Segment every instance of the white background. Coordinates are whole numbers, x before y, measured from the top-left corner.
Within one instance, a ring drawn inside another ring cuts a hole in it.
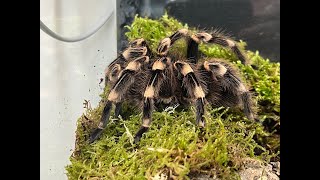
[[[96,106],[100,99],[99,95],[102,91],[103,82],[99,87],[99,82],[107,65],[116,57],[116,14],[115,10],[116,4],[115,0],[40,0],[40,19],[52,30],[61,36],[70,37],[77,36],[88,31],[100,21],[114,11],[113,17],[95,34],[87,39],[79,42],[71,43],[62,42],[52,38],[40,30],[40,127],[40,178],[43,180],[60,180],[67,179],[65,172],[65,166],[70,164],[69,158],[74,148],[76,124],[77,120],[84,111],[83,106],[84,99],[89,100],[93,108]]]

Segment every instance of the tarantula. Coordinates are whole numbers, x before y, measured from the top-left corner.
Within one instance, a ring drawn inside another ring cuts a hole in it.
[[[115,104],[115,114],[116,118],[120,114],[121,106],[124,101],[128,101],[142,108],[142,125],[139,130],[135,135],[134,142],[137,143],[145,132],[149,129],[152,119],[152,111],[160,104],[169,104],[176,103],[185,107],[191,105],[196,106],[196,123],[201,127],[205,127],[204,114],[204,106],[208,103],[215,107],[239,107],[243,109],[244,113],[249,120],[254,120],[254,115],[251,97],[250,93],[240,79],[237,71],[228,64],[220,59],[212,58],[203,59],[199,58],[199,52],[198,47],[201,42],[215,44],[229,48],[234,52],[242,63],[247,64],[246,55],[240,50],[235,41],[217,32],[208,33],[206,32],[193,33],[186,29],[180,29],[169,37],[162,39],[157,47],[157,51],[154,55],[148,46],[146,41],[142,38],[130,42],[128,48],[123,51],[108,67],[106,73],[106,84],[112,87],[108,96],[99,125],[91,134],[90,139],[90,143],[94,142],[100,135],[107,124],[113,104]],[[168,52],[175,42],[182,38],[186,39],[187,45],[187,54],[185,58]]]

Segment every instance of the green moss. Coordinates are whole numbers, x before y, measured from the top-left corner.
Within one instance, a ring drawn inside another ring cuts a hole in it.
[[[230,63],[239,68],[243,78],[252,89],[255,94],[254,98],[257,105],[257,112],[259,116],[260,122],[251,122],[245,118],[241,112],[227,109],[222,107],[218,108],[206,107],[207,112],[205,116],[207,126],[201,131],[195,124],[195,109],[191,107],[183,110],[169,108],[161,112],[154,112],[152,125],[149,131],[145,133],[138,147],[133,144],[133,135],[140,128],[142,114],[129,106],[124,106],[124,114],[122,119],[116,119],[112,117],[101,139],[90,145],[86,141],[91,130],[96,127],[100,119],[104,100],[109,89],[105,87],[105,91],[101,96],[101,103],[94,109],[88,108],[79,119],[76,134],[76,147],[73,154],[70,158],[71,164],[66,167],[68,179],[149,179],[162,173],[175,176],[179,179],[189,179],[190,176],[198,173],[219,175],[225,179],[240,179],[237,173],[243,158],[249,157],[259,159],[266,163],[272,160],[280,160],[280,84],[279,63],[273,63],[261,57],[258,52],[246,51],[253,67],[242,65],[238,60],[229,50],[216,46],[201,45],[200,50],[207,56],[227,59]],[[181,23],[165,14],[159,21],[137,16],[126,34],[129,40],[142,37],[148,41],[153,52],[161,39],[170,35],[175,31],[183,27],[189,28]],[[240,47],[244,50],[246,43],[239,42]],[[175,47],[180,49],[184,46],[182,42]]]

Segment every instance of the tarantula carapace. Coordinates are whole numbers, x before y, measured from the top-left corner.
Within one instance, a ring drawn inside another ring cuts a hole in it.
[[[248,119],[253,120],[254,118],[250,93],[240,79],[235,69],[222,60],[211,58],[203,59],[199,58],[199,54],[198,47],[201,42],[215,44],[229,48],[235,53],[242,63],[246,63],[246,56],[238,47],[235,41],[217,32],[208,33],[204,32],[194,33],[186,29],[180,29],[172,35],[160,41],[156,52],[154,55],[149,48],[146,41],[142,38],[130,42],[128,48],[123,51],[108,67],[106,73],[106,84],[112,87],[108,96],[99,125],[92,133],[90,137],[90,143],[96,140],[100,135],[107,124],[113,104],[115,104],[115,116],[118,117],[123,102],[128,101],[142,108],[142,125],[140,129],[136,134],[134,138],[135,143],[137,143],[150,126],[152,119],[152,111],[160,104],[171,104],[176,103],[185,106],[194,105],[196,108],[196,123],[201,127],[205,126],[204,116],[204,106],[208,103],[215,107],[241,107]],[[175,42],[182,38],[186,39],[187,45],[187,54],[185,58],[168,52]]]

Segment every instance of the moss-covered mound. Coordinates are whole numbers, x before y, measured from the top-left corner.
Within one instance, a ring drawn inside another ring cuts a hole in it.
[[[66,167],[68,179],[151,179],[162,174],[168,175],[175,179],[188,179],[196,174],[216,175],[224,179],[239,179],[238,171],[241,166],[243,159],[248,158],[258,159],[265,163],[272,161],[280,161],[280,64],[271,62],[259,55],[258,51],[254,52],[246,50],[252,66],[243,66],[232,52],[227,49],[212,45],[201,45],[200,52],[209,57],[226,58],[230,63],[239,68],[240,72],[253,93],[257,108],[259,122],[251,122],[239,111],[232,111],[226,108],[214,108],[207,106],[205,117],[208,125],[201,131],[195,124],[195,109],[192,107],[188,109],[180,110],[170,107],[160,112],[154,112],[152,125],[149,131],[145,133],[138,146],[133,144],[133,136],[140,126],[142,113],[126,105],[121,119],[112,118],[99,141],[89,145],[87,141],[88,136],[92,129],[97,126],[101,116],[104,100],[109,91],[107,86],[105,92],[100,95],[102,99],[100,105],[94,108],[87,108],[83,115],[79,118],[76,133],[76,147],[73,154],[70,158],[71,164]],[[142,36],[150,45],[153,51],[161,39],[170,35],[177,30],[183,27],[189,27],[168,16],[165,15],[157,21],[146,18],[136,17],[126,36],[131,40]],[[182,40],[176,47],[182,49],[184,45]],[[244,49],[246,44],[240,41],[239,46]]]

